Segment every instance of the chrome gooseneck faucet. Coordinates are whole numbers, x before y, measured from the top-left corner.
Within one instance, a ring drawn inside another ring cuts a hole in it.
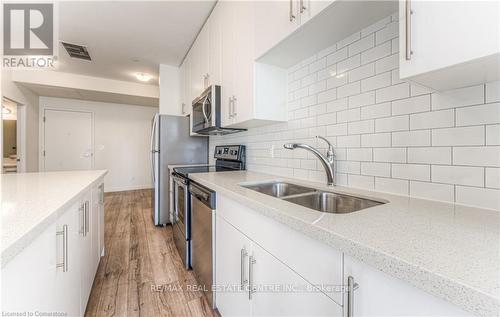
[[[334,172],[333,168],[334,158],[334,150],[332,144],[325,138],[321,136],[316,136],[316,138],[324,140],[328,144],[328,148],[326,157],[316,149],[307,144],[295,143],[288,143],[283,145],[285,149],[293,150],[297,148],[301,148],[307,150],[311,152],[319,159],[323,166],[327,175],[328,185],[334,185]]]

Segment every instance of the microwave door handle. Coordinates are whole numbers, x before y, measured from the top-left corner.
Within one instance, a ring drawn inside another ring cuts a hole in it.
[[[206,104],[207,99],[208,101],[208,96],[207,94],[202,104],[202,110],[205,120],[206,123],[209,124],[209,122],[206,112],[205,108]]]

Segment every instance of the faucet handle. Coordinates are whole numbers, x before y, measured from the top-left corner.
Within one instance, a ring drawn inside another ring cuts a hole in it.
[[[334,150],[333,146],[329,140],[324,137],[317,135],[319,136],[316,136],[317,139],[321,139],[325,141],[328,145],[327,158],[331,161],[333,161],[334,154]]]

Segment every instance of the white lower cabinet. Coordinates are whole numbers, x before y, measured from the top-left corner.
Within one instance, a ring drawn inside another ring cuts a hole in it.
[[[103,225],[103,204],[99,203],[99,183],[73,200],[73,204],[60,215],[57,220],[53,223],[22,251],[6,264],[1,273],[2,277],[2,311],[11,313],[28,312],[35,314],[52,313],[56,312],[71,316],[83,316],[84,314],[102,251],[99,243],[104,240]]]
[[[357,289],[353,291],[352,297],[353,301],[353,310],[351,315],[345,314],[348,316],[471,316],[472,314],[464,311],[448,302],[431,295],[401,280],[392,277],[378,270],[348,256],[344,256],[344,285],[347,285],[349,275],[353,278],[354,283],[358,284]],[[347,311],[348,305],[344,305]]]
[[[216,306],[223,317],[230,316],[399,316],[468,316],[472,315],[454,305],[350,257],[327,245],[304,235],[224,195],[218,194],[217,198],[216,235]],[[351,285],[357,284],[356,289],[349,293],[349,277],[353,278]]]
[[[290,316],[294,315],[301,316],[342,316],[342,307],[327,296],[319,291],[299,275],[275,257],[235,228],[221,217],[217,216],[216,221],[216,283],[218,287],[216,294],[216,306],[222,316]]]

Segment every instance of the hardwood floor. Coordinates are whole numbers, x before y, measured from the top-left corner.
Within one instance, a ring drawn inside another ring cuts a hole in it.
[[[105,194],[105,248],[106,254],[101,259],[92,289],[85,316],[215,316],[203,294],[191,286],[196,286],[196,281],[192,272],[184,269],[181,259],[174,246],[171,226],[160,228],[154,226],[151,219],[151,190],[146,190],[110,193]]]

